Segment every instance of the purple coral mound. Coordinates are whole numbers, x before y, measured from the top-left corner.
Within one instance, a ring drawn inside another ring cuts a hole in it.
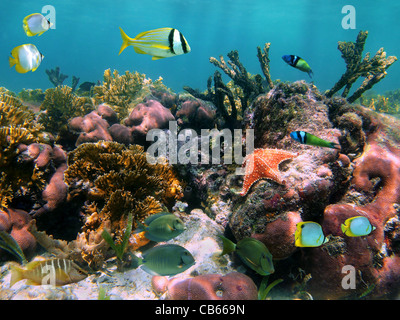
[[[257,288],[251,278],[241,273],[233,272],[225,275],[215,274],[209,274],[201,275],[191,278],[182,279],[176,278],[168,281],[163,277],[153,277],[152,284],[154,289],[160,293],[167,292],[167,295],[170,300],[256,300],[258,296]]]

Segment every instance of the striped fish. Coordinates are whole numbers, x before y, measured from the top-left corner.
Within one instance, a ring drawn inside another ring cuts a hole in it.
[[[152,56],[152,60],[156,60],[188,53],[192,50],[182,33],[176,29],[172,28],[161,28],[143,32],[139,34],[134,38],[130,38],[120,27],[120,31],[123,42],[120,49],[119,54],[127,47],[131,45],[137,54],[147,54]]]
[[[308,73],[308,74],[312,79],[313,72],[311,68],[305,60],[300,57],[296,55],[285,55],[281,57],[287,64],[304,72]]]
[[[13,263],[11,266],[11,275],[10,286],[12,286],[19,281],[25,279],[29,280],[25,284],[32,285],[47,285],[60,286],[81,281],[87,277],[88,273],[72,261],[67,259],[51,259],[47,260],[43,260],[33,261],[27,264],[25,268]]]

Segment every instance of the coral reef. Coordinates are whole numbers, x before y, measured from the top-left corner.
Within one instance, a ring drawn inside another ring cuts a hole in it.
[[[53,88],[45,90],[45,97],[40,107],[40,110],[45,111],[40,114],[38,121],[40,123],[44,126],[45,130],[53,134],[57,140],[62,141],[63,137],[68,131],[68,120],[77,116],[83,116],[94,109],[91,99],[74,95],[72,88],[65,86]]]
[[[4,231],[10,234],[16,241],[23,251],[26,257],[31,258],[35,251],[36,247],[36,240],[29,230],[28,230],[31,219],[30,215],[26,212],[22,210],[14,209],[5,209],[0,211],[0,231]],[[0,259],[1,261],[5,256],[9,257],[4,251],[0,249]]]
[[[351,103],[360,98],[363,93],[371,88],[385,77],[387,73],[386,71],[397,59],[397,57],[393,56],[386,57],[386,53],[382,47],[377,52],[374,57],[370,58],[370,54],[368,52],[363,59],[362,54],[368,33],[368,31],[360,31],[355,42],[344,42],[340,41],[338,44],[338,50],[342,53],[342,57],[346,63],[346,71],[335,85],[324,94],[328,97],[332,97],[333,95],[344,87],[344,91],[342,93],[342,97],[347,97],[352,86],[361,76],[365,78],[363,82],[360,86],[347,100]]]
[[[241,273],[233,272],[225,275],[215,274],[210,274],[200,275],[193,278],[188,278],[184,279],[176,278],[168,281],[165,277],[154,276],[152,279],[152,287],[159,295],[165,292],[169,300],[256,300],[258,294],[256,286],[251,278]]]
[[[163,92],[168,92],[168,90],[162,83],[162,79],[161,77],[157,80],[153,82],[151,79],[147,79],[144,74],[126,71],[125,74],[121,75],[115,69],[112,74],[110,68],[104,71],[104,80],[102,86],[94,86],[94,96],[96,104],[106,103],[112,107],[117,114],[119,120],[124,119],[132,110],[137,104],[143,101],[145,97],[151,94],[153,90],[159,90]]]
[[[75,117],[69,120],[69,128],[72,132],[76,132],[79,135],[76,140],[75,145],[77,146],[83,143],[90,142],[96,142],[102,140],[109,141],[113,140],[108,130],[110,126],[110,122],[112,123],[117,121],[116,114],[112,108],[105,104],[103,104],[99,106],[98,105],[97,109],[82,117],[82,116]]]
[[[165,107],[159,102],[155,100],[149,100],[135,106],[135,107],[124,122],[125,126],[129,128],[134,143],[143,145],[146,140],[146,136],[149,130],[154,129],[167,129],[170,121],[174,121],[175,119],[170,110]],[[113,138],[117,141],[119,141],[116,129],[115,128],[118,125],[114,125],[114,127],[109,130],[114,133]]]
[[[163,206],[171,208],[177,198],[181,197],[182,189],[180,183],[171,167],[166,164],[149,164],[146,158],[146,154],[141,146],[132,145],[128,148],[119,143],[107,141],[100,141],[96,143],[86,143],[79,146],[68,154],[68,168],[64,173],[65,181],[69,188],[70,197],[77,199],[82,196],[90,202],[85,205],[86,220],[82,229],[84,238],[90,246],[92,237],[95,243],[100,239],[98,235],[105,229],[119,242],[121,238],[126,224],[127,214],[132,213],[134,220],[133,228],[137,228],[136,221],[143,222],[147,216],[162,211]],[[90,254],[85,260],[92,265],[92,259],[99,252]],[[96,259],[96,264],[102,262],[101,254]]]
[[[216,107],[217,113],[224,120],[218,127],[226,127],[232,129],[241,127],[241,121],[246,110],[255,98],[260,94],[266,92],[274,86],[270,76],[269,67],[269,53],[270,43],[266,43],[263,50],[259,47],[257,49],[257,55],[264,75],[267,81],[263,81],[262,77],[258,74],[254,76],[250,75],[239,59],[239,55],[237,50],[232,51],[227,54],[230,60],[226,63],[222,55],[217,59],[210,56],[210,62],[219,68],[232,79],[232,83],[224,84],[220,72],[216,71],[213,77],[210,77],[207,82],[207,89],[205,93],[201,93],[197,90],[184,85],[184,89],[190,93],[195,97],[207,101],[211,101]],[[214,89],[211,88],[212,80],[214,80]]]

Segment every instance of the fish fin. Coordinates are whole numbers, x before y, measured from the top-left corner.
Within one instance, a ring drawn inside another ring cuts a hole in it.
[[[15,262],[11,262],[10,265],[11,272],[10,287],[11,287],[16,283],[24,279],[24,269],[16,263]]]
[[[232,252],[235,251],[236,247],[236,244],[235,244],[230,240],[225,237],[221,236],[219,236],[220,238],[223,242],[223,250],[221,254],[221,256]]]
[[[14,66],[16,63],[17,62],[15,58],[11,57],[9,57],[9,62],[10,68]]]
[[[133,40],[128,36],[127,35],[123,30],[121,27],[119,27],[121,35],[123,42],[120,49],[119,54],[120,55],[124,49],[130,45],[131,43],[129,42]]]
[[[313,79],[313,71],[311,70],[307,72],[311,79],[312,77]]]
[[[335,149],[340,150],[341,148],[340,144],[334,142],[330,142],[330,148],[331,148]]]
[[[165,27],[167,28],[162,28],[146,31],[142,32],[135,36],[134,40],[139,40],[147,37],[152,38],[161,36],[166,33],[169,33],[171,29],[172,28]]]
[[[143,259],[139,257],[134,254],[131,254],[132,262],[131,261],[131,266],[133,269],[137,269],[139,266],[143,264]]]
[[[154,56],[153,55],[152,60],[157,60],[165,58],[165,57]]]
[[[137,222],[137,228],[135,229],[135,233],[139,233],[144,231],[146,230],[146,226],[140,222],[138,220]]]

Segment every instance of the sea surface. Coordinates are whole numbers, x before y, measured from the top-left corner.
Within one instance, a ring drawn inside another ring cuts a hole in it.
[[[330,89],[343,73],[346,66],[337,47],[338,41],[355,41],[359,30],[368,30],[369,34],[363,54],[370,51],[372,55],[383,46],[388,55],[400,56],[400,25],[398,21],[400,14],[400,2],[396,0],[326,0],[322,1],[314,0],[185,0],[81,1],[75,0],[33,1],[0,1],[0,85],[15,92],[27,89],[52,87],[45,70],[59,66],[62,73],[69,76],[63,84],[71,86],[72,76],[80,77],[80,82],[103,80],[104,69],[116,69],[121,73],[126,70],[139,72],[154,80],[162,77],[166,86],[179,93],[185,85],[202,90],[206,89],[206,80],[216,69],[209,61],[210,57],[224,56],[232,50],[238,50],[242,62],[251,74],[261,73],[256,53],[257,46],[263,47],[266,42],[271,42],[270,57],[271,78],[284,81],[311,80],[307,74],[288,66],[280,57],[286,54],[297,54],[309,63],[314,73],[313,83],[322,91]],[[131,37],[146,30],[164,27],[175,27],[184,34],[192,49],[189,54],[152,62],[150,55],[137,55],[132,48],[127,48],[121,55],[117,54],[122,43],[119,26]],[[39,68],[34,73],[19,74],[8,65],[8,56],[13,48],[26,43],[34,43],[45,57]],[[27,37],[22,28],[23,17],[35,12],[40,12],[53,18],[56,27],[41,36]],[[373,88],[380,93],[398,89],[400,80],[400,63],[395,63],[388,71],[389,76]],[[347,15],[341,11],[347,4],[355,8],[355,29],[344,29],[341,22]]]

